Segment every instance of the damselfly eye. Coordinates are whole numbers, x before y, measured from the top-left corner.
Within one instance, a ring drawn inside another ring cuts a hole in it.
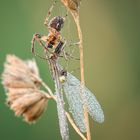
[[[62,75],[60,76],[65,76],[66,78],[67,74],[67,71],[65,70],[61,70],[60,74]]]

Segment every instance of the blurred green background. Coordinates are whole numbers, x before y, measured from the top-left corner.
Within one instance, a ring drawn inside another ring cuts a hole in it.
[[[91,90],[95,91],[95,94],[102,106],[105,114],[105,122],[101,125],[96,123],[91,120],[91,124],[92,140],[139,140],[140,138],[140,56],[139,58],[140,48],[140,0],[83,0],[80,11],[81,24],[83,32],[84,40],[85,64],[85,70],[86,84]],[[47,12],[52,3],[52,0],[42,0],[38,1],[34,0],[0,0],[0,73],[2,73],[6,54],[14,54],[24,59],[32,58],[33,56],[30,51],[31,42],[32,36],[35,32],[39,32],[43,34],[48,34],[47,30],[43,24]],[[5,93],[1,84],[0,86],[0,140],[61,140],[59,131],[56,107],[54,102],[49,102],[48,109],[38,122],[33,125],[29,125],[23,122],[21,118],[16,118],[13,113],[5,104]],[[71,16],[69,15],[68,19],[62,33],[67,38],[69,38],[74,41],[77,40],[75,29]],[[53,88],[53,82],[52,82],[45,62],[37,58],[37,62],[40,69],[41,77]],[[58,3],[52,15],[65,15],[66,11],[64,7],[59,3]],[[79,136],[71,128],[71,140],[80,140]]]

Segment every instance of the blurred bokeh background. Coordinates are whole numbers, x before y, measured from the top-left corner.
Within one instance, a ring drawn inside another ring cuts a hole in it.
[[[105,115],[105,122],[102,124],[98,124],[90,120],[92,136],[92,140],[139,140],[140,138],[140,59],[139,55],[140,51],[140,0],[87,0],[83,0],[80,11],[81,24],[84,38],[85,66],[86,85],[93,91],[94,91],[96,96],[103,108]],[[34,0],[0,0],[0,74],[3,70],[3,64],[7,54],[14,54],[23,59],[34,58],[30,51],[31,42],[32,36],[35,32],[39,32],[43,34],[49,33],[43,23],[48,10],[52,3],[52,0],[42,0],[38,1]],[[22,121],[22,118],[16,118],[13,113],[5,104],[5,93],[1,84],[0,86],[0,140],[61,140],[59,131],[56,107],[54,102],[49,102],[48,108],[46,112],[36,124],[29,125]],[[68,39],[70,39],[75,42],[77,39],[75,28],[71,16],[69,16],[62,33]],[[50,76],[45,62],[37,58],[37,62],[40,69],[40,76],[47,82],[49,86],[53,88],[53,83]],[[64,7],[59,3],[58,3],[52,15],[65,15],[66,11]],[[72,140],[81,140],[72,128],[70,134]]]

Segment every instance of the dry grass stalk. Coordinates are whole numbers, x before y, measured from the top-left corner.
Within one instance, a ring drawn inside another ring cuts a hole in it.
[[[79,40],[79,46],[80,58],[80,62],[81,78],[81,96],[82,98],[82,94],[84,91],[85,82],[84,73],[84,57],[83,42],[82,33],[80,24],[79,13],[79,8],[81,0],[61,0],[61,1],[66,7],[70,12],[72,15],[74,19],[75,23],[77,27],[77,29]],[[87,139],[90,140],[91,140],[90,128],[89,123],[89,119],[87,109],[85,105],[84,107],[84,111],[85,119],[87,130]]]
[[[74,129],[77,133],[83,140],[87,140],[88,139],[84,136],[76,125],[68,112],[66,112],[66,115],[69,121]]]
[[[79,15],[79,9],[81,0],[61,0],[62,3],[72,12],[77,15],[78,13]]]

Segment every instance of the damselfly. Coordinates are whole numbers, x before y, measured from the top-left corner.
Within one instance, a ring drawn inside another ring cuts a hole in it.
[[[84,91],[81,98],[81,85],[79,79],[78,80],[75,76],[68,72],[63,70],[61,70],[61,75],[60,79],[64,79],[62,80],[65,81],[63,85],[64,92],[68,101],[69,106],[69,110],[71,113],[77,126],[78,126],[81,131],[82,132],[86,132],[86,128],[84,118],[83,104],[84,105],[86,106],[89,113],[92,118],[96,121],[100,123],[102,123],[104,120],[104,115],[100,105],[93,93],[86,87],[84,87]]]

